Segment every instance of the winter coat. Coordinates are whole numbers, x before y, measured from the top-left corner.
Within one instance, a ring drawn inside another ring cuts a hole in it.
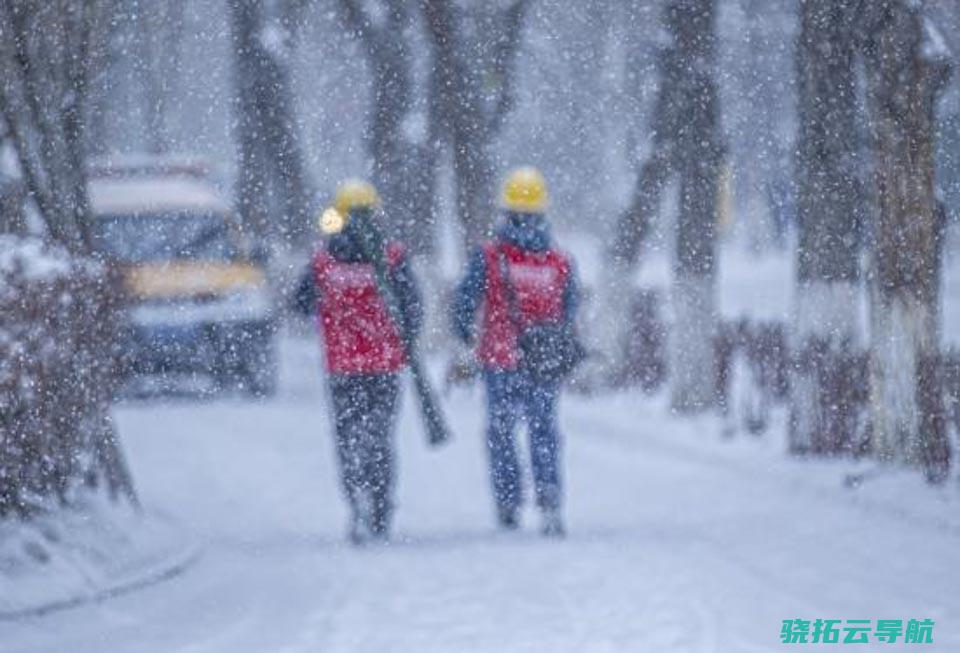
[[[517,346],[518,331],[532,324],[559,321],[572,324],[575,317],[578,297],[578,285],[572,263],[568,256],[553,247],[545,219],[536,215],[508,216],[507,221],[493,240],[478,248],[469,261],[466,275],[456,290],[453,310],[455,331],[466,343],[473,339],[477,311],[482,307],[476,355],[479,363],[486,369],[508,370],[517,368],[519,354]],[[512,314],[509,297],[502,272],[501,255],[505,263],[510,283],[514,290],[518,321]]]
[[[372,374],[397,372],[406,364],[406,356],[400,326],[394,322],[378,289],[372,263],[366,260],[351,239],[348,232],[333,237],[315,252],[309,273],[299,285],[297,302],[301,307],[313,298],[324,348],[327,372],[338,374]],[[401,245],[392,242],[386,249],[389,276],[396,294],[404,325],[415,337],[422,323],[422,301],[405,250]]]

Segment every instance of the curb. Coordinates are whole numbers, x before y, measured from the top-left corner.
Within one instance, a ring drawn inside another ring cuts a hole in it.
[[[31,607],[7,611],[0,611],[0,622],[7,622],[39,617],[89,604],[99,603],[147,588],[177,577],[189,570],[202,556],[202,549],[193,549],[176,558],[169,564],[138,577],[106,587],[90,594],[54,601]]]

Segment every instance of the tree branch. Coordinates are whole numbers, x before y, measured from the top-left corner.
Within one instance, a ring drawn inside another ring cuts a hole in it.
[[[520,48],[521,34],[525,16],[530,0],[515,0],[504,12],[502,20],[504,27],[504,32],[499,41],[495,56],[494,67],[495,75],[500,81],[500,90],[497,103],[488,121],[488,130],[492,133],[497,133],[502,127],[514,101],[513,88],[516,75],[514,63]]]
[[[33,198],[52,233],[56,231],[51,219],[53,202],[51,193],[45,186],[42,166],[35,162],[36,153],[31,138],[37,118],[35,103],[29,101],[30,94],[27,90],[25,72],[22,65],[20,48],[16,47],[17,33],[9,5],[3,2],[3,12],[0,16],[0,35],[5,33],[6,37],[0,36],[0,104],[8,130],[12,135],[17,147],[15,148],[29,193]]]
[[[357,0],[339,0],[339,5],[342,14],[349,28],[356,33],[359,38],[365,45],[370,56],[375,57],[379,47],[380,36],[369,17],[360,6]]]
[[[462,111],[456,99],[457,90],[466,80],[457,55],[456,46],[459,27],[448,0],[422,0],[421,5],[433,46],[434,54],[434,65],[431,72],[431,128],[434,132],[435,137],[451,138],[462,121]]]

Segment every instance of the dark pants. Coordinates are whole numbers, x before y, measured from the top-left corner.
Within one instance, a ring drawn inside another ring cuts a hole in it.
[[[330,386],[335,416],[336,442],[343,488],[354,517],[368,521],[367,526],[374,532],[383,532],[388,529],[393,507],[392,496],[394,475],[393,466],[393,432],[398,406],[399,382],[397,373],[383,374],[339,374],[330,376]]]
[[[559,467],[559,436],[557,428],[557,402],[559,394],[559,384],[538,385],[532,382],[526,374],[516,371],[485,370],[485,377],[487,394],[488,422],[487,436],[494,496],[498,509],[507,512],[517,511],[522,500],[521,478],[514,433],[518,421],[525,417],[529,428],[532,471],[537,505],[544,509],[559,509],[561,501],[561,487]]]

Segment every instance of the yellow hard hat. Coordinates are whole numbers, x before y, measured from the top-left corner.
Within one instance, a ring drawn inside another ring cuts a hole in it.
[[[347,217],[342,213],[333,207],[329,207],[322,212],[318,219],[318,227],[321,232],[326,235],[333,235],[339,233],[345,228],[347,221]]]
[[[523,213],[541,213],[545,211],[548,205],[548,196],[546,182],[540,171],[532,167],[521,167],[513,170],[509,173],[503,186],[501,204],[504,209],[511,211]]]
[[[374,186],[366,181],[358,179],[349,179],[341,183],[337,189],[334,200],[334,208],[343,216],[347,216],[353,209],[372,209],[380,206],[380,198]]]

